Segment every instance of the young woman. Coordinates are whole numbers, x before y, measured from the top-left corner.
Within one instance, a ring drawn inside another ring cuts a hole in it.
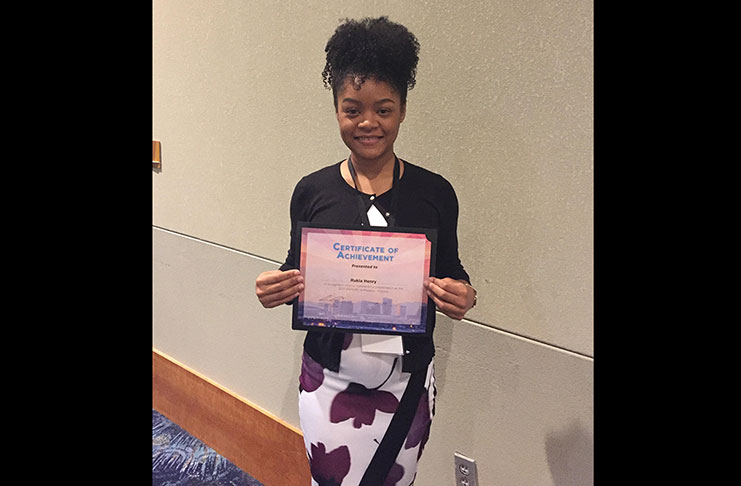
[[[256,280],[256,294],[266,309],[292,302],[303,289],[303,279],[298,270],[298,256],[293,252],[296,224],[300,221],[334,224],[437,228],[436,275],[426,283],[428,294],[441,312],[459,321],[475,303],[476,293],[459,259],[457,237],[458,201],[452,185],[441,176],[397,157],[393,148],[407,109],[407,90],[414,87],[419,46],[417,38],[402,25],[380,18],[344,21],[336,30],[326,45],[326,65],[322,75],[326,87],[332,89],[341,138],[350,150],[349,157],[303,177],[295,187],[290,204],[291,243],[285,263],[278,270],[261,273]],[[299,414],[314,485],[409,486],[414,482],[419,458],[429,435],[435,397],[432,337],[382,337],[344,332],[308,331],[304,342],[299,397]],[[382,340],[382,352],[371,352],[369,342]]]

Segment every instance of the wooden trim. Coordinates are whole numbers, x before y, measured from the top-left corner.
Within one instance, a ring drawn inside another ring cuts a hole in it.
[[[159,351],[153,348],[153,383],[153,408],[181,427],[266,486],[305,486],[312,483],[302,435],[300,430]]]
[[[152,141],[152,167],[157,169],[161,169],[161,141]]]

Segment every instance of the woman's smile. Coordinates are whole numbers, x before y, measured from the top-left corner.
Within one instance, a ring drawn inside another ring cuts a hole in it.
[[[355,136],[357,137],[353,137],[362,144],[368,146],[373,145],[380,141],[383,137],[381,136]]]

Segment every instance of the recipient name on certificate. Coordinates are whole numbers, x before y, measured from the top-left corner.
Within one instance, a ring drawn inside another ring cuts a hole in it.
[[[436,230],[404,228],[331,227],[324,225],[300,223],[300,270],[304,278],[304,289],[294,307],[293,329],[339,329],[363,333],[428,335],[434,318],[434,306],[425,293],[424,283],[434,270]]]

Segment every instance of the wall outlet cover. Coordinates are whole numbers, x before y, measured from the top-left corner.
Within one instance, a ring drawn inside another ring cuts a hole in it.
[[[454,454],[456,486],[478,486],[477,470],[475,460],[464,455],[456,451]]]

